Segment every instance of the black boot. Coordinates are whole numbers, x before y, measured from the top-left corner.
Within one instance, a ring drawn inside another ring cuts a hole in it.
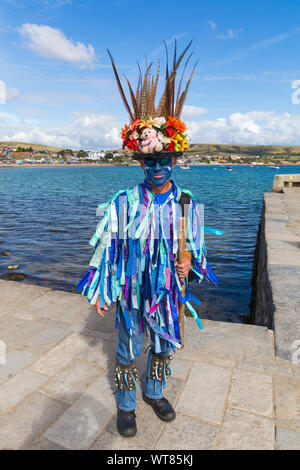
[[[172,406],[166,398],[154,399],[152,399],[143,394],[143,398],[145,402],[151,406],[158,417],[163,421],[169,422],[174,420],[176,416],[176,414]]]
[[[135,418],[136,418],[135,412],[134,410],[130,411],[124,411],[118,408],[117,417],[117,428],[119,433],[124,437],[132,437],[136,435],[137,431],[136,422]]]

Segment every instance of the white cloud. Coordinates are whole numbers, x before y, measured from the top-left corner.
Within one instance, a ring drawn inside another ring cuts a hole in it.
[[[184,105],[182,112],[182,118],[187,119],[191,119],[200,115],[208,113],[210,111],[206,108],[193,106],[191,105]]]
[[[300,137],[300,115],[291,115],[288,113],[277,113],[274,111],[253,111],[243,114],[239,112],[233,113],[227,118],[220,118],[212,120],[191,121],[187,123],[192,142],[233,144],[274,145],[298,145]]]
[[[16,88],[7,88],[6,91],[6,102],[12,101],[16,99],[19,95],[20,94],[18,89]]]
[[[217,29],[217,26],[215,22],[211,20],[208,20],[207,22],[210,26],[212,29]]]
[[[0,113],[0,141],[6,141],[6,140],[38,143],[46,145],[67,147],[75,149],[81,148],[95,150],[104,148],[109,149],[121,147],[120,131],[123,123],[119,122],[114,116],[108,114],[76,112],[72,114],[69,122],[55,126],[39,126],[32,120],[29,126],[13,115],[9,115],[4,113]]]
[[[22,27],[18,29],[26,44],[31,50],[42,57],[58,59],[77,65],[82,68],[90,67],[91,68],[95,65],[96,59],[94,48],[91,44],[85,45],[72,39],[68,39],[60,30],[46,25],[40,25],[27,23],[22,25]]]
[[[238,29],[240,30],[227,29],[227,31],[226,33],[218,34],[217,33],[216,38],[221,39],[232,39],[237,37],[242,30],[242,28]]]
[[[0,141],[8,140],[28,142],[79,149],[93,150],[119,148],[121,144],[120,131],[124,123],[112,115],[92,112],[77,112],[72,114],[69,122],[55,126],[39,126],[36,121],[22,120],[11,114],[5,113],[0,113]],[[251,111],[247,113],[236,112],[227,117],[221,117],[214,119],[201,119],[197,121],[192,118],[186,121],[192,143],[241,144],[266,145],[298,145],[300,138],[300,114],[278,113],[274,111]]]

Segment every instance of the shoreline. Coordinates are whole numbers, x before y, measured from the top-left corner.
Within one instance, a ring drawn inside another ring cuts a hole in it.
[[[125,166],[123,167],[132,166],[137,166],[140,164],[136,163],[131,163],[127,165],[110,164],[98,163],[91,163],[93,164],[85,163],[63,164],[59,165],[53,164],[32,164],[28,163],[24,164],[19,164],[13,163],[15,164],[0,164],[0,169],[3,168],[35,168],[33,167],[40,168],[46,167],[49,168],[56,168],[77,167],[92,167],[99,166],[104,167],[121,166],[119,167]]]
[[[85,167],[134,167],[139,166],[139,163],[121,164],[115,164],[93,163],[79,163],[58,165],[52,164],[32,164],[28,163],[24,164],[15,164],[0,164],[0,169],[3,168],[50,168]],[[198,166],[217,166],[221,167],[236,166],[251,166],[251,164],[245,163],[233,163],[214,163],[210,164],[204,163],[190,164],[189,167]],[[276,166],[300,166],[300,163],[286,163],[284,164],[279,164]],[[265,164],[253,165],[253,167],[261,167],[273,165],[273,163],[263,163]],[[178,164],[179,167],[182,164]]]

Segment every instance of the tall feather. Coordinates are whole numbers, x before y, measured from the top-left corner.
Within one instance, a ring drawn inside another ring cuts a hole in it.
[[[124,75],[125,78],[128,84],[128,86],[131,97],[132,106],[134,110],[134,117],[135,119],[140,117],[140,114],[138,105],[136,99],[129,81],[127,77]]]
[[[137,101],[139,108],[140,115],[141,115],[141,111],[142,95],[142,74],[141,69],[139,63],[137,63],[139,70],[139,74],[138,95]]]
[[[177,48],[176,37],[174,40],[174,46],[173,65],[173,73],[175,70],[175,74],[173,80],[171,84],[171,109],[172,117],[174,114],[174,110],[175,92],[175,87],[176,69],[176,62]]]
[[[152,63],[150,63],[145,73],[143,82],[142,91],[142,98],[141,107],[140,111],[141,117],[146,116],[147,112],[148,96],[148,78]]]
[[[191,53],[188,58],[185,64],[181,77],[178,88],[177,93],[175,109],[174,116],[177,119],[179,119],[178,110],[179,101],[181,89],[183,79],[186,69],[186,68],[193,53]]]
[[[183,58],[187,51],[190,47],[193,41],[194,40],[191,40],[182,53],[177,60],[176,63],[175,69],[177,70]]]
[[[175,38],[174,45],[174,50],[171,69],[169,63],[169,57],[168,48],[166,42],[164,41],[166,56],[165,86],[157,107],[155,103],[160,71],[160,62],[158,65],[156,76],[152,75],[151,70],[152,62],[148,66],[146,58],[146,70],[143,76],[139,63],[138,62],[139,73],[139,77],[135,93],[134,94],[131,84],[125,75],[131,99],[132,110],[127,100],[122,86],[112,57],[109,50],[108,50],[118,86],[122,99],[132,121],[136,118],[143,119],[148,117],[173,116],[177,119],[179,119],[187,94],[189,87],[197,62],[195,64],[184,91],[181,94],[181,89],[186,69],[192,55],[191,53],[185,63],[180,80],[175,101],[175,81],[178,69],[185,55],[192,43],[191,40],[181,54],[177,57],[177,43]]]
[[[158,62],[158,66],[157,71],[156,78],[153,86],[151,92],[150,107],[149,112],[153,117],[155,113],[155,101],[157,89],[159,76],[160,70],[160,62]]]
[[[155,116],[160,117],[162,116],[167,117],[165,102],[166,98],[166,91],[164,91],[162,96],[161,97],[158,105],[155,111]]]
[[[111,61],[115,76],[122,99],[132,121],[134,120],[133,115],[128,103],[122,86],[116,69],[113,59],[109,50],[107,48],[108,53],[110,57]]]
[[[166,52],[166,69],[165,88],[165,107],[164,114],[166,118],[166,115],[172,115],[170,114],[171,108],[171,92],[170,77],[168,67],[168,50],[166,42],[164,41],[165,48]]]
[[[179,101],[178,110],[178,117],[179,117],[182,111],[183,106],[186,98],[189,86],[194,73],[196,67],[198,63],[198,61],[195,62],[192,72],[188,81],[186,87],[181,96]]]

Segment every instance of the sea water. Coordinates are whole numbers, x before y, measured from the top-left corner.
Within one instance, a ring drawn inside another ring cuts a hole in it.
[[[99,220],[96,214],[97,205],[106,200],[117,191],[143,181],[144,175],[139,167],[68,167],[58,168],[0,168],[0,254],[8,250],[11,256],[0,256],[0,277],[7,280],[12,272],[18,274],[22,281],[72,292],[76,292],[76,284],[87,270],[93,249],[88,244]],[[220,280],[216,287],[205,280],[200,284],[191,286],[192,291],[202,301],[202,305],[197,309],[201,317],[222,321],[247,322],[251,289],[252,266],[263,197],[263,193],[271,190],[275,174],[300,173],[300,166],[280,166],[279,171],[264,166],[233,166],[233,171],[229,171],[223,166],[192,166],[189,171],[176,168],[171,176],[179,186],[191,190],[195,195],[197,203],[204,204],[205,226],[225,231],[221,237],[206,233],[207,259]],[[8,265],[19,265],[18,270],[8,270]]]

